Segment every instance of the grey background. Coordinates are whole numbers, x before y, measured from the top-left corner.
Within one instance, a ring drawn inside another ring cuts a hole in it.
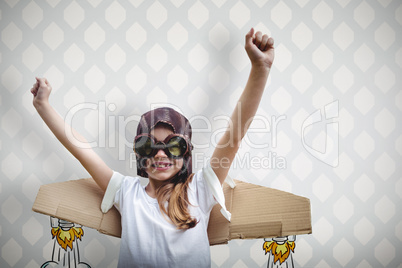
[[[234,178],[287,191],[311,198],[313,234],[297,236],[294,258],[296,267],[402,267],[402,222],[400,204],[402,196],[402,136],[400,122],[402,107],[402,5],[400,1],[349,0],[328,1],[306,0],[284,1],[243,0],[187,1],[18,1],[1,1],[0,12],[0,130],[1,169],[0,174],[0,267],[37,267],[51,258],[52,244],[49,217],[33,213],[31,207],[40,185],[89,176],[86,172],[53,137],[32,107],[30,89],[36,76],[46,76],[54,88],[50,101],[64,118],[76,104],[96,105],[97,110],[79,110],[73,118],[73,126],[90,141],[97,142],[95,149],[112,168],[126,174],[135,174],[135,167],[130,163],[131,143],[136,127],[135,117],[161,103],[177,107],[189,118],[194,120],[194,144],[212,144],[225,123],[216,116],[229,115],[247,80],[250,65],[243,48],[244,36],[252,26],[275,37],[276,57],[267,88],[258,111],[260,118],[253,123],[251,132],[247,137],[254,145],[244,142],[231,174]],[[228,245],[211,247],[213,267],[267,267],[267,258],[262,251],[262,240],[231,241]],[[116,267],[120,240],[102,235],[88,228],[83,228],[85,233],[80,245],[81,259],[95,267]],[[327,142],[336,145],[337,136],[339,144],[328,148],[340,163],[334,167],[311,155],[301,141],[321,153]],[[214,147],[196,146],[195,152],[201,157],[194,164],[194,170],[200,169]],[[308,116],[318,110],[322,111],[323,119],[302,132],[302,126]],[[338,105],[338,117],[325,119],[324,108],[335,101]],[[335,139],[326,139],[326,125],[339,126]],[[263,166],[253,165],[251,159],[268,161]],[[276,130],[269,128],[277,118]],[[264,144],[266,148],[255,148],[254,144]],[[203,133],[209,123],[211,130]]]

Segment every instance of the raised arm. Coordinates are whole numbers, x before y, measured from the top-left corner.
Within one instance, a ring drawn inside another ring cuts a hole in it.
[[[240,144],[252,121],[258,108],[269,74],[274,58],[274,40],[265,35],[260,32],[255,33],[253,28],[247,34],[245,38],[245,48],[251,63],[251,69],[248,81],[243,92],[236,105],[231,117],[231,121],[227,129],[218,143],[211,158],[211,166],[217,176],[222,184],[228,173],[231,165],[239,148]]]
[[[112,171],[90,147],[89,145],[83,148],[74,143],[74,141],[79,140],[80,144],[88,144],[86,140],[67,124],[65,122],[49,103],[48,99],[52,89],[46,78],[36,78],[36,82],[31,90],[33,96],[33,104],[36,109],[43,120],[56,137],[73,155],[82,165],[92,177],[103,191],[105,191],[112,175]],[[67,133],[72,133],[74,137],[70,137]]]

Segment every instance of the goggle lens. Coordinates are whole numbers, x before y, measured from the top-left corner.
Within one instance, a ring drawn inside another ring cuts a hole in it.
[[[142,157],[152,157],[156,155],[159,150],[163,150],[167,155],[168,157],[173,158],[180,158],[184,156],[187,152],[189,150],[189,146],[187,142],[184,137],[178,136],[169,137],[163,142],[157,142],[155,143],[154,139],[149,136],[141,136],[136,138],[134,146],[134,151]]]
[[[149,137],[143,136],[141,137],[139,137],[135,142],[135,152],[142,156],[147,157],[151,155],[153,151],[152,147],[153,142],[152,141]]]
[[[166,145],[167,148],[170,154],[175,157],[179,157],[184,155],[187,150],[187,143],[184,139],[184,138],[176,136],[176,137],[171,138]]]

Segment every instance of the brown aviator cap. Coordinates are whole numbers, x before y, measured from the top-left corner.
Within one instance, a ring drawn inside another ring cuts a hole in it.
[[[142,115],[140,119],[139,124],[137,128],[137,136],[141,134],[149,134],[154,127],[159,123],[164,123],[172,127],[174,134],[179,134],[184,135],[188,142],[190,144],[192,133],[191,126],[187,118],[180,113],[171,108],[167,107],[162,107],[147,112]],[[192,173],[192,163],[191,152],[183,157],[183,167],[181,171],[176,175],[185,179]],[[141,168],[141,158],[140,159],[137,154],[137,175],[144,177],[148,177],[147,173]]]

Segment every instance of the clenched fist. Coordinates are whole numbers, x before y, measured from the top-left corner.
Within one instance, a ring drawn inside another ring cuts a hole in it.
[[[31,93],[33,94],[33,105],[36,107],[41,104],[48,102],[49,96],[51,92],[52,89],[50,84],[47,80],[46,78],[37,78],[36,76],[36,82],[31,89]]]
[[[257,66],[263,66],[269,68],[271,68],[274,58],[274,42],[273,38],[265,34],[264,35],[259,31],[255,33],[253,27],[245,37],[245,48],[252,65]]]

